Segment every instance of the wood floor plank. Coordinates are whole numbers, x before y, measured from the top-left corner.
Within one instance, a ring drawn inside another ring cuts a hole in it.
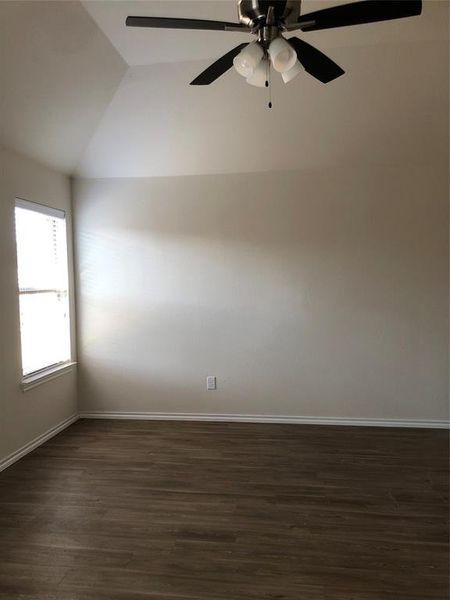
[[[449,442],[448,431],[260,424],[81,420],[0,474],[0,600],[419,600],[449,600],[448,495]]]

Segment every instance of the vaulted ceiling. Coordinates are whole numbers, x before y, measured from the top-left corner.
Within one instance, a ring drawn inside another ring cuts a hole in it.
[[[102,32],[92,20],[79,2],[48,2],[34,1],[26,2],[18,1],[0,1],[0,139],[1,143],[66,173],[72,172],[126,71],[127,65]]]
[[[123,177],[259,171],[271,169],[319,168],[330,164],[421,164],[448,157],[448,2],[425,0],[422,17],[302,34],[304,39],[322,49],[347,71],[344,76],[324,86],[304,73],[286,86],[276,76],[272,91],[274,109],[267,109],[267,90],[251,87],[232,70],[209,87],[190,87],[189,82],[211,62],[249,36],[226,32],[172,31],[126,28],[123,21],[128,14],[236,20],[234,1],[146,1],[0,2],[0,142],[68,173],[91,177]],[[304,0],[303,12],[343,2]]]

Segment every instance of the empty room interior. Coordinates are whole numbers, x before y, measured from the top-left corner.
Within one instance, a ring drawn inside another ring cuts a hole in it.
[[[0,5],[0,600],[449,600],[449,1],[443,0],[136,0],[1,0]]]

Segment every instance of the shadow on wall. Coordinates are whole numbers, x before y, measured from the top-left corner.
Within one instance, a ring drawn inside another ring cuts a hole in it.
[[[415,180],[423,194],[411,193],[412,169],[379,168],[351,170],[337,169],[202,176],[96,180],[77,180],[75,186],[78,207],[82,208],[84,222],[91,213],[96,219],[95,234],[100,230],[113,234],[115,230],[143,231],[145,235],[168,235],[179,238],[185,236],[218,239],[230,239],[264,246],[284,240],[303,245],[313,243],[319,251],[328,251],[333,238],[351,233],[356,242],[366,240],[371,231],[376,243],[390,240],[393,236],[414,235],[409,227],[415,220],[414,207],[423,203],[433,210],[433,198],[443,191],[441,180],[427,189],[424,178]],[[442,162],[441,173],[444,178],[446,166]],[[116,217],[117,211],[122,215],[119,222]]]

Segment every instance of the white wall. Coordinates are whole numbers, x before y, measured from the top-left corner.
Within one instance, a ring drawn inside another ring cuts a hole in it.
[[[21,371],[19,316],[17,288],[17,270],[14,225],[14,203],[16,196],[65,210],[68,218],[69,252],[71,283],[73,289],[70,183],[69,179],[13,152],[0,147],[0,461],[7,456],[72,415],[77,412],[76,385],[76,372],[69,373],[23,393],[20,388]],[[75,326],[73,305],[71,314],[73,330]]]
[[[139,179],[76,180],[74,207],[79,301],[80,409],[87,411],[152,411],[168,413],[222,413],[363,418],[448,420],[448,164],[430,166],[354,168],[250,174]],[[218,376],[218,391],[205,392],[205,375]]]

